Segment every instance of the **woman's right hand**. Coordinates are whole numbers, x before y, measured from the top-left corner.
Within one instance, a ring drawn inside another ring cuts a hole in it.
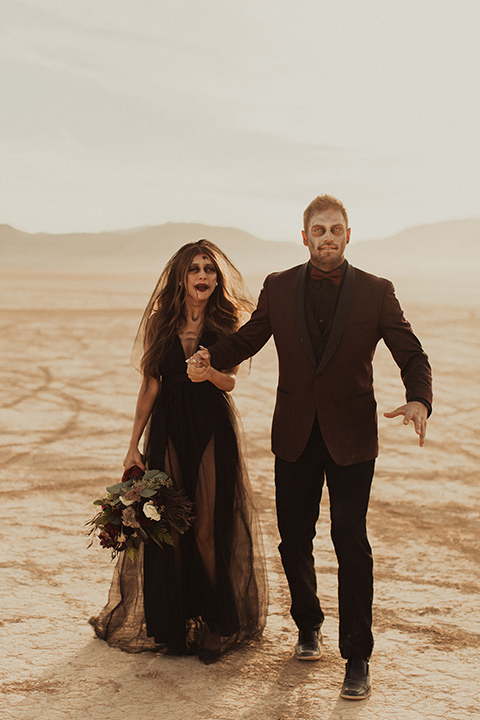
[[[123,461],[123,465],[126,470],[130,469],[133,465],[140,467],[144,471],[146,470],[145,465],[142,459],[142,456],[137,447],[133,449],[129,449]]]

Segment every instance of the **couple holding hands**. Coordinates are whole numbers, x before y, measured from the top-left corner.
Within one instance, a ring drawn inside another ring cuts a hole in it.
[[[412,422],[422,447],[432,403],[431,369],[426,355],[403,314],[391,282],[353,267],[343,257],[351,235],[344,204],[330,195],[316,197],[304,211],[302,237],[310,257],[304,264],[267,276],[255,309],[239,272],[220,249],[207,240],[189,243],[178,250],[165,267],[144,314],[133,350],[141,358],[142,382],[137,403],[131,441],[124,465],[163,469],[194,504],[195,519],[190,530],[176,540],[175,546],[161,549],[153,543],[145,544],[133,562],[123,553],[116,566],[107,606],[91,621],[98,636],[128,651],[157,650],[176,655],[196,654],[206,664],[217,661],[227,649],[261,636],[266,621],[267,589],[260,530],[242,454],[235,408],[230,397],[239,364],[259,351],[273,334],[279,360],[279,377],[272,429],[279,549],[291,596],[291,614],[299,632],[293,655],[300,661],[317,661],[321,655],[323,612],[318,598],[313,546],[323,486],[327,483],[330,501],[331,534],[338,562],[339,644],[342,657],[347,661],[341,696],[351,700],[365,699],[371,692],[369,659],[372,651],[373,560],[366,528],[366,517],[378,446],[372,362],[377,343],[383,339],[400,369],[407,402],[384,416],[402,416],[405,424]],[[144,454],[137,449],[144,435]]]

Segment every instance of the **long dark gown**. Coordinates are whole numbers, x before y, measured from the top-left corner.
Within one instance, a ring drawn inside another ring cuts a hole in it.
[[[97,635],[112,645],[131,652],[162,649],[172,654],[201,654],[221,637],[221,652],[233,645],[260,636],[265,623],[267,606],[266,575],[257,516],[253,504],[251,490],[240,450],[235,408],[229,396],[209,382],[192,383],[187,376],[184,349],[177,336],[163,360],[161,390],[154,404],[146,437],[145,454],[148,468],[164,470],[194,503],[195,522],[185,534],[175,537],[175,546],[161,549],[153,541],[142,546],[134,563],[122,552],[115,569],[107,605],[98,616],[90,620]],[[216,340],[215,334],[205,331],[199,342],[206,347]]]

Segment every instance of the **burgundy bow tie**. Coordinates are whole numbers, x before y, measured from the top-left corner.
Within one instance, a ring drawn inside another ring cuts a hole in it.
[[[325,272],[313,266],[312,265],[311,277],[315,280],[319,280],[326,279],[330,281],[334,286],[339,286],[341,281],[341,269],[337,268],[334,270],[329,272]]]

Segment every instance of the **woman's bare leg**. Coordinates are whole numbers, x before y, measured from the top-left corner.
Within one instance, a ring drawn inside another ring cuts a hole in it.
[[[197,546],[206,572],[212,586],[216,583],[215,558],[214,531],[215,496],[216,486],[214,448],[214,441],[212,437],[205,450],[200,464],[196,490],[195,507],[196,520],[193,525]]]

